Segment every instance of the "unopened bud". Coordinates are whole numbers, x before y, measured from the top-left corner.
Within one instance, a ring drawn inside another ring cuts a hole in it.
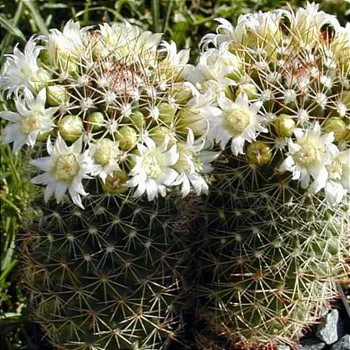
[[[345,122],[338,117],[332,117],[328,119],[327,119],[323,126],[324,130],[327,132],[333,132],[334,136],[337,141],[344,141],[346,137],[348,132]]]
[[[174,98],[177,103],[182,104],[186,104],[193,96],[193,94],[191,88],[187,85],[183,83],[176,83],[172,85],[171,97]]]
[[[162,103],[158,106],[159,110],[159,119],[166,123],[171,123],[174,119],[177,109],[176,107],[166,103]]]
[[[128,177],[126,173],[122,171],[115,171],[112,176],[108,176],[105,181],[106,182],[102,183],[102,187],[104,192],[109,194],[116,195],[124,193],[129,189],[126,185],[126,181],[128,180]]]
[[[254,142],[248,146],[247,151],[247,156],[249,160],[252,164],[255,164],[260,166],[265,165],[269,163],[272,157],[271,149],[270,148],[266,143],[259,141],[255,142]]]
[[[82,134],[84,130],[82,121],[80,117],[73,115],[67,115],[61,119],[57,124],[60,134],[65,141],[73,142],[77,140]]]
[[[69,96],[64,86],[58,85],[55,85],[51,86],[47,86],[46,90],[47,92],[47,102],[52,106],[58,106],[67,102],[69,98]]]
[[[93,112],[88,116],[87,120],[89,124],[89,127],[90,131],[95,132],[101,130],[105,121],[104,114],[100,112]]]
[[[165,136],[168,135],[169,139],[169,145],[176,143],[175,133],[170,129],[164,126],[160,126],[155,128],[150,132],[150,135],[154,142],[158,145],[159,145],[163,144]]]
[[[253,99],[257,98],[258,94],[256,86],[254,84],[246,83],[247,84],[242,84],[238,86],[237,93],[238,96],[241,93],[246,93],[249,99]]]
[[[127,126],[122,126],[115,134],[115,138],[119,141],[119,145],[121,149],[128,151],[134,148],[137,142],[137,133],[134,128]]]
[[[280,114],[277,118],[274,123],[274,128],[277,135],[281,137],[291,137],[296,126],[296,124],[294,120],[291,116],[284,114]]]
[[[144,128],[145,126],[145,118],[142,112],[138,111],[136,111],[132,113],[128,119],[131,121],[134,126],[140,128]]]

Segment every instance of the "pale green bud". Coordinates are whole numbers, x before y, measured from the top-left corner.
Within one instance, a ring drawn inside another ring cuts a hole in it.
[[[177,103],[182,104],[186,104],[193,96],[193,94],[191,88],[183,83],[176,83],[172,85],[172,90],[170,94],[172,98],[174,98]]]
[[[323,126],[324,130],[329,133],[329,132],[333,132],[334,136],[337,141],[344,141],[348,133],[348,131],[345,122],[338,117],[332,117],[328,119],[327,119]]]
[[[255,85],[250,83],[245,83],[247,84],[242,84],[238,86],[237,93],[238,96],[241,93],[246,93],[249,99],[254,99],[256,98],[258,94],[257,89]]]
[[[105,181],[105,183],[102,183],[102,187],[104,192],[109,194],[116,195],[124,193],[128,190],[128,188],[125,184],[128,179],[129,179],[127,174],[123,171],[117,171],[113,173],[113,176],[108,176]]]
[[[96,144],[96,148],[94,153],[93,158],[95,162],[104,166],[108,165],[109,164],[111,160],[115,160],[116,159],[123,153],[120,149],[119,151],[118,143],[106,138],[99,140]]]
[[[73,142],[77,140],[82,134],[84,130],[83,125],[83,123],[80,117],[73,115],[67,115],[61,119],[57,124],[60,134],[65,141]]]
[[[281,137],[291,137],[296,126],[294,119],[290,116],[286,114],[279,114],[274,122],[274,128],[277,135]]]
[[[68,101],[69,97],[69,96],[64,86],[58,85],[55,85],[51,86],[47,86],[46,90],[47,94],[47,102],[52,106],[58,106]]]
[[[33,82],[34,87],[36,91],[40,91],[41,90],[48,85],[49,80],[50,82],[51,77],[49,72],[43,69],[40,69],[37,73],[37,74],[34,81]]]
[[[247,156],[250,163],[255,164],[260,166],[265,165],[269,163],[272,157],[271,149],[266,143],[259,141],[250,144],[247,149]]]
[[[93,132],[101,130],[105,121],[104,114],[100,112],[93,112],[88,116],[87,121],[88,121],[90,130]]]
[[[176,143],[175,133],[170,129],[165,126],[161,126],[154,128],[150,133],[150,135],[153,140],[157,145],[161,145],[164,141],[165,135],[168,135],[169,137],[169,145]]]
[[[133,123],[134,126],[140,128],[144,128],[145,126],[145,118],[142,112],[138,111],[136,111],[132,113],[128,119],[129,120]]]
[[[134,148],[138,140],[137,133],[134,128],[127,126],[122,126],[115,134],[115,138],[119,141],[119,145],[121,149],[128,151]]]
[[[171,123],[174,119],[177,109],[176,107],[166,103],[162,103],[158,106],[159,110],[159,119],[166,123]]]

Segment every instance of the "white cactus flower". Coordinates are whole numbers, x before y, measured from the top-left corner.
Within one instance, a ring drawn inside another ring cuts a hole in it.
[[[11,97],[12,94],[18,95],[21,89],[26,88],[30,89],[33,92],[37,91],[38,86],[43,85],[43,83],[49,79],[49,75],[46,71],[39,67],[38,62],[38,57],[42,48],[41,46],[37,46],[34,37],[31,37],[25,46],[23,54],[18,48],[17,45],[14,49],[14,53],[7,55],[7,60],[5,61],[3,73],[0,76],[0,86],[4,91],[8,91],[7,98]]]
[[[168,135],[165,135],[163,144],[158,147],[154,141],[148,136],[144,137],[144,144],[137,144],[137,154],[132,154],[131,156],[136,164],[130,172],[131,179],[126,182],[126,185],[130,187],[138,187],[134,193],[134,197],[141,197],[146,191],[148,200],[150,201],[157,197],[159,192],[163,198],[166,194],[166,188],[172,185],[179,174],[171,167],[178,161],[179,155],[177,151],[177,145],[175,144],[168,150],[169,139]]]
[[[32,147],[34,146],[38,135],[47,133],[55,127],[53,120],[53,115],[58,109],[57,107],[53,107],[45,109],[46,95],[46,89],[41,90],[35,98],[28,89],[24,89],[24,99],[19,98],[14,101],[18,112],[4,111],[0,112],[0,117],[11,122],[4,129],[2,143],[5,144],[13,142],[13,151],[16,152],[26,144]]]
[[[302,188],[305,189],[308,187],[311,177],[314,178],[313,191],[316,192],[325,187],[328,176],[326,165],[330,164],[332,160],[332,154],[336,154],[336,146],[332,143],[334,140],[333,132],[327,134],[321,135],[321,128],[319,123],[315,123],[313,129],[304,130],[297,128],[293,131],[296,138],[296,143],[291,139],[288,140],[288,146],[289,150],[287,158],[282,163],[279,169],[283,172],[285,171],[289,171],[293,173],[292,180],[299,180]]]
[[[192,187],[198,196],[202,193],[208,194],[208,185],[202,175],[211,172],[213,168],[210,163],[215,160],[219,155],[221,153],[203,150],[205,146],[205,139],[202,138],[195,140],[193,130],[188,129],[187,141],[186,144],[182,143],[178,143],[179,157],[179,161],[173,166],[180,174],[173,185],[181,185],[181,193],[184,198],[190,191]]]
[[[84,209],[80,195],[84,196],[89,195],[85,191],[81,180],[90,178],[88,175],[92,168],[92,161],[88,154],[88,150],[82,153],[83,138],[81,137],[69,147],[66,144],[59,134],[58,135],[54,145],[53,146],[49,137],[46,145],[49,156],[31,160],[30,163],[45,172],[33,178],[31,182],[35,184],[42,184],[47,185],[45,190],[44,197],[46,203],[54,193],[57,203],[62,201],[63,197],[68,190],[71,198],[75,204]]]
[[[346,151],[339,152],[338,148],[332,148],[334,158],[332,160],[326,167],[328,174],[328,178],[324,190],[325,190],[326,198],[330,204],[335,205],[339,205],[346,194],[350,189],[350,149],[344,150]],[[317,193],[321,189],[316,182],[313,182],[309,189],[311,193]]]
[[[215,141],[220,143],[222,150],[226,147],[227,143],[232,139],[231,144],[232,153],[236,156],[239,154],[244,154],[244,146],[246,141],[251,142],[256,139],[258,132],[267,132],[267,129],[261,125],[266,119],[258,114],[258,113],[262,105],[261,101],[250,103],[246,94],[242,93],[239,94],[234,102],[222,94],[218,98],[218,103],[222,111],[220,118],[213,119],[212,131],[211,132]]]
[[[121,170],[119,165],[123,152],[119,148],[119,143],[106,138],[98,140],[95,144],[90,145],[89,152],[89,156],[93,159],[94,163],[91,169],[90,174],[93,176],[99,176],[104,183],[108,175],[109,177],[114,173],[112,172]]]

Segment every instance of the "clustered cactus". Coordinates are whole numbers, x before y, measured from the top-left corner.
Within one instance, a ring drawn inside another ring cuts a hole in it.
[[[188,341],[180,335],[193,331],[196,349],[256,348],[296,342],[305,328],[319,320],[336,295],[335,282],[350,272],[346,268],[350,235],[350,26],[342,27],[334,17],[318,10],[318,5],[308,4],[305,9],[277,11],[240,16],[236,27],[220,18],[216,34],[207,34],[202,41],[198,65],[188,65],[188,50],[177,51],[175,44],[162,41],[160,35],[142,31],[126,22],[92,28],[80,28],[78,23],[68,22],[62,32],[54,28],[49,35],[30,38],[23,53],[17,47],[7,60],[0,81],[0,86],[12,106],[0,115],[11,122],[3,129],[3,143],[13,143],[14,153],[28,144],[31,165],[43,172],[36,175],[30,182],[46,185],[43,201],[38,197],[21,241],[24,280],[30,291],[35,318],[44,328],[52,343],[63,349],[166,349],[173,339],[187,347]],[[190,331],[186,318],[191,311],[196,325]],[[184,312],[187,299],[196,308]]]

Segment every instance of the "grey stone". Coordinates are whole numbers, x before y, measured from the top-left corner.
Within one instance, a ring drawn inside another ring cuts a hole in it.
[[[350,335],[348,334],[344,336],[343,336],[338,342],[332,345],[331,350],[350,350]]]
[[[317,339],[303,339],[299,345],[298,343],[297,350],[323,350],[325,346],[325,343]]]
[[[277,348],[277,350],[291,350],[290,346],[286,345],[279,345]]]
[[[334,309],[332,311],[325,316],[325,319],[323,323],[319,325],[316,334],[317,337],[324,342],[329,345],[335,343],[338,339],[337,325],[339,317],[339,313],[338,310]]]

